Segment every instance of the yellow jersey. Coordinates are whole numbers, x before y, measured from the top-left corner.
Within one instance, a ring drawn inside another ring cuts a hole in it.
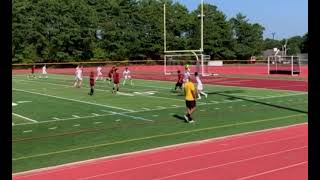
[[[193,83],[189,81],[184,84],[185,96],[185,100],[190,101],[196,100],[195,99],[193,96],[192,90],[193,91],[195,91],[195,87]]]

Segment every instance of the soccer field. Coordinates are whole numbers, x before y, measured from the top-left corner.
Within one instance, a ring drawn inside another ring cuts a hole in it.
[[[197,109],[194,115],[195,123],[185,123],[183,117],[185,113],[185,102],[181,92],[172,92],[175,82],[143,80],[134,79],[134,86],[129,85],[121,86],[118,95],[111,94],[112,85],[104,81],[97,81],[94,96],[88,96],[89,88],[88,78],[84,78],[83,88],[73,88],[74,77],[67,75],[50,75],[48,79],[28,79],[26,74],[13,76],[12,129],[12,164],[13,172],[18,172],[100,157],[148,149],[180,143],[228,135],[305,122],[307,121],[307,110],[308,106],[307,93],[291,91],[226,86],[204,85],[205,91],[209,93],[208,99],[203,98],[197,101]]]

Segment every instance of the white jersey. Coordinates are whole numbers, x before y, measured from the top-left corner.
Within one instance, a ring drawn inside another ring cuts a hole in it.
[[[82,80],[82,68],[81,70],[80,68],[76,70],[76,80]]]
[[[129,78],[130,80],[131,76],[130,74],[131,74],[130,70],[124,70],[123,73],[124,78],[127,79]]]
[[[184,74],[183,82],[186,82],[187,80],[190,76],[190,72],[188,71],[187,70]]]
[[[47,74],[46,67],[47,66],[43,66],[42,69],[42,74]]]
[[[203,89],[203,85],[201,81],[199,76],[196,76],[197,88],[197,90],[202,91]]]
[[[100,67],[101,66],[97,67],[97,75],[100,76],[102,75],[102,71],[101,73],[102,68]]]

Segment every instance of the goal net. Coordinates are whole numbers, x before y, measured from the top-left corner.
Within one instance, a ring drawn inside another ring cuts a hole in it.
[[[268,74],[286,74],[295,75],[299,75],[301,71],[300,62],[300,60],[298,56],[269,56],[268,59]]]

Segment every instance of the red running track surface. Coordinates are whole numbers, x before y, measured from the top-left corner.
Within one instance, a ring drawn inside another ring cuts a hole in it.
[[[308,135],[307,124],[300,124],[285,127],[236,135],[208,140],[161,148],[154,150],[139,152],[111,158],[102,158],[90,161],[86,161],[69,165],[64,165],[45,169],[26,172],[13,175],[13,180],[81,180],[105,180],[109,179],[126,180],[138,180],[163,179],[180,180],[199,179],[203,180],[210,179],[228,180],[235,179],[241,180],[250,179],[264,179],[281,180],[285,179],[296,180],[308,180]]]

